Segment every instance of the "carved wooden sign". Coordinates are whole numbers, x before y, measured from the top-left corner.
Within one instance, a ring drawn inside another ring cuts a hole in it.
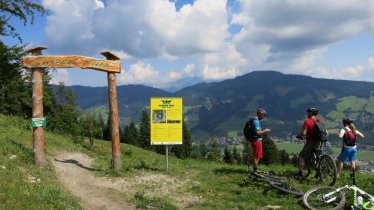
[[[28,68],[74,68],[74,67],[95,69],[96,70],[108,72],[121,73],[121,65],[119,60],[101,60],[93,58],[82,56],[77,56],[73,55],[71,56],[27,56],[22,58],[22,66]]]

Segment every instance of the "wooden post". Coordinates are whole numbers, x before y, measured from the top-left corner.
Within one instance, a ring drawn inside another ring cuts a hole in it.
[[[119,132],[118,115],[118,107],[117,103],[116,86],[115,73],[113,72],[109,72],[107,73],[108,81],[108,89],[110,114],[109,114],[111,125],[111,129],[112,149],[113,165],[114,169],[118,171],[120,169],[121,165],[121,157]],[[107,60],[119,60],[119,58],[113,54],[107,51],[100,53],[105,56]]]
[[[43,76],[41,72],[42,68],[32,68],[32,118],[43,118]],[[33,149],[36,166],[42,166],[46,165],[44,154],[44,130],[42,126],[38,127],[33,127]],[[47,49],[47,47],[43,46],[39,46],[34,48],[28,49],[26,52],[30,53],[35,56],[38,55],[42,55],[42,50]]]

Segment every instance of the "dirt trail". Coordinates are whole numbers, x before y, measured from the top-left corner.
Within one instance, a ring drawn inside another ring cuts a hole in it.
[[[63,184],[72,194],[80,199],[82,207],[87,210],[94,210],[98,209],[103,210],[135,209],[136,208],[117,198],[110,196],[109,190],[119,188],[112,180],[106,178],[93,176],[92,173],[94,169],[90,168],[93,159],[81,153],[59,153],[54,156],[53,161],[54,166],[55,166],[58,178]]]
[[[191,184],[200,184],[187,179],[182,180],[171,176],[160,173],[143,173],[133,177],[108,178],[104,177],[97,177],[93,175],[94,169],[90,167],[93,159],[83,153],[71,152],[60,152],[55,154],[52,161],[56,169],[57,177],[70,193],[80,199],[82,207],[87,210],[108,210],[127,209],[125,210],[137,209],[125,201],[130,198],[132,198],[135,194],[140,192],[146,196],[151,198],[155,196],[160,197],[169,198],[172,204],[182,209],[187,208],[193,208],[194,205],[200,202],[200,198],[185,191],[191,188]]]

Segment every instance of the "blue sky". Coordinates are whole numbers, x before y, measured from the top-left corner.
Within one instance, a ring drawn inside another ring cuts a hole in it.
[[[316,0],[312,1],[302,0],[178,0],[105,0],[41,0],[42,5],[51,12],[46,16],[37,16],[33,25],[24,26],[17,20],[10,19],[25,43],[29,43],[29,47],[44,45],[49,47],[43,54],[48,55],[81,55],[105,59],[99,54],[106,49],[121,57],[122,73],[117,75],[117,85],[134,84],[142,84],[155,87],[163,88],[183,80],[195,80],[214,81],[232,78],[257,70],[275,70],[288,74],[299,74],[322,78],[343,79],[374,82],[374,1],[368,0]],[[53,83],[61,81],[68,85],[107,86],[106,73],[92,70],[70,69],[59,69],[53,72]],[[7,44],[16,44],[17,40],[10,38],[3,38]]]

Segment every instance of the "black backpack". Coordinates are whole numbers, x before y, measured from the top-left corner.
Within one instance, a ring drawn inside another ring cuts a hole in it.
[[[348,146],[355,146],[356,144],[356,136],[353,132],[352,130],[347,130],[349,129],[344,128],[345,132],[346,132],[343,137],[344,144]]]
[[[316,121],[315,123],[314,121],[313,132],[311,135],[312,139],[315,141],[320,141],[322,142],[327,141],[327,132],[323,124],[318,121]]]
[[[261,136],[257,135],[256,129],[253,123],[254,118],[251,118],[251,119],[247,121],[243,129],[243,133],[245,138],[246,138],[247,141],[253,141],[260,137]]]

